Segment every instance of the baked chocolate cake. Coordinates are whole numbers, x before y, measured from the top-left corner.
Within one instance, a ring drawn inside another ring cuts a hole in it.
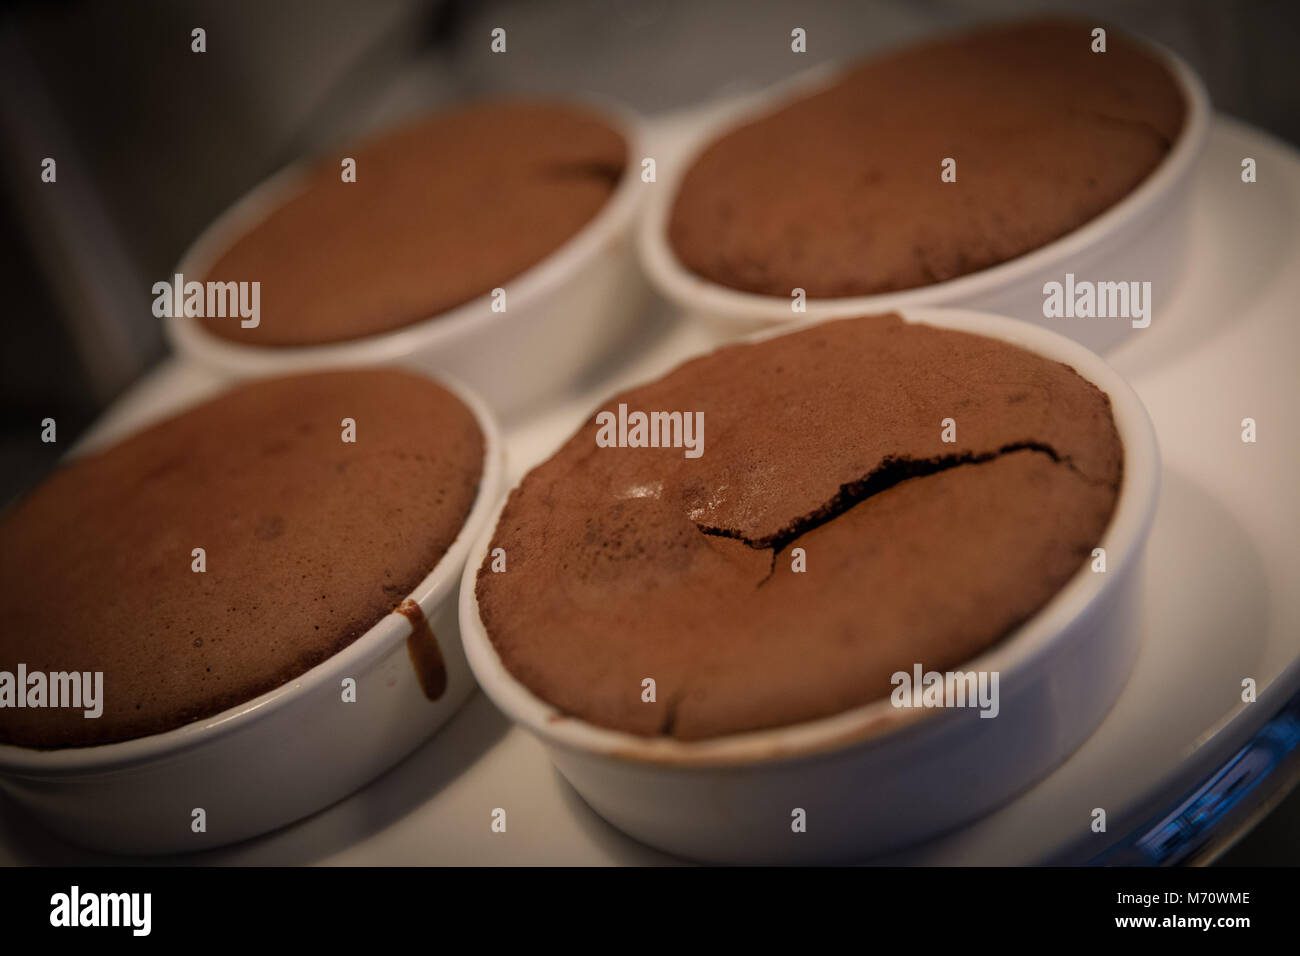
[[[815,298],[867,295],[920,287],[981,270],[1025,254],[1084,225],[1132,192],[1164,160],[1183,125],[1186,106],[1178,85],[1164,62],[1112,30],[1104,53],[1092,53],[1091,24],[1051,20],[993,27],[921,44],[864,63],[846,72],[834,85],[794,101],[723,136],[704,150],[683,177],[671,211],[667,237],[681,264],[702,277],[738,290],[789,297],[795,287]],[[941,181],[941,162],[955,159],[956,182]]]
[[[103,714],[88,720],[80,709],[0,709],[0,742],[44,749],[99,744],[170,730],[250,699],[298,676],[353,642],[398,605],[441,559],[458,534],[477,494],[484,460],[484,438],[472,412],[455,395],[426,378],[396,369],[322,372],[245,384],[60,470],[5,514],[0,530],[0,672],[103,672]],[[342,441],[344,418],[355,421],[355,443]],[[194,548],[203,548],[206,571],[194,571]]]
[[[1110,522],[1122,476],[1123,452],[1106,395],[1070,368],[999,340],[877,316],[830,322],[755,344],[728,346],[613,398],[601,408],[699,411],[706,426],[703,455],[692,460],[676,447],[600,447],[598,413],[511,493],[490,544],[507,552],[506,573],[479,568],[476,593],[483,623],[506,668],[529,689],[564,712],[608,728],[693,739],[795,723],[835,713],[890,694],[892,673],[960,665],[996,643],[1037,611],[1081,568]],[[656,681],[656,702],[642,701],[643,679]],[[955,442],[943,441],[947,418],[955,421]],[[802,548],[806,571],[795,571],[794,548]]]
[[[218,258],[202,281],[261,281],[260,324],[244,329],[237,318],[208,317],[199,320],[210,333],[232,341],[259,346],[304,346],[346,341],[402,328],[473,300],[508,282],[559,248],[596,215],[609,199],[627,163],[624,139],[592,110],[554,103],[512,100],[481,103],[428,117],[358,147],[342,149],[318,162],[307,174],[300,191],[241,237]],[[341,157],[356,159],[356,182],[341,181]]]

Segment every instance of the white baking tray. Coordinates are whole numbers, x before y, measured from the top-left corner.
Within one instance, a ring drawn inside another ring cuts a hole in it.
[[[1182,285],[1149,327],[1106,356],[1140,394],[1156,425],[1164,466],[1160,505],[1148,550],[1144,588],[1145,631],[1136,669],[1114,709],[1084,746],[1046,780],[976,823],[890,856],[889,863],[1013,864],[1091,858],[1242,745],[1292,688],[1300,655],[1300,421],[1300,152],[1236,121],[1218,116],[1194,181],[1188,239],[1191,262]],[[443,730],[392,771],[326,811],[276,833],[225,849],[160,860],[212,864],[600,864],[677,862],[624,837],[594,814],[552,768],[542,746],[477,694]],[[612,362],[525,420],[507,424],[508,483],[550,453],[612,390],[667,370],[712,339],[660,304]],[[158,368],[108,412],[94,437],[108,438],[213,385],[206,372],[172,361]],[[9,804],[0,802],[0,863],[113,862],[52,838]],[[668,155],[699,117],[679,114],[655,125],[654,155]],[[1249,186],[1240,181],[1241,159],[1256,158],[1260,181]],[[1247,416],[1258,422],[1258,443],[1242,444],[1240,422]],[[1094,834],[1089,825],[1094,807],[1108,811],[1108,833]],[[1261,702],[1241,703],[1241,680],[1255,678]],[[492,831],[493,811],[506,810],[506,832]]]

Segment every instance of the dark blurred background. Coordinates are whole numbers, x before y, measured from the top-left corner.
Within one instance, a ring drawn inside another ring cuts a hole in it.
[[[0,20],[0,270],[8,308],[0,322],[2,416],[0,420],[0,502],[31,484],[104,407],[166,354],[160,325],[151,312],[151,283],[169,276],[185,247],[210,220],[264,177],[294,159],[429,106],[498,91],[603,92],[648,115],[680,109],[714,97],[765,85],[818,63],[848,59],[934,31],[996,17],[1062,12],[1118,26],[1170,46],[1199,71],[1217,108],[1300,144],[1296,63],[1300,2],[1229,2],[1225,0],[1027,0],[784,3],[773,0],[562,0],[555,2],[432,0],[129,0],[117,3],[43,2],[8,4]],[[1237,863],[1300,861],[1300,807],[1294,797],[1227,857]],[[796,25],[808,31],[808,53],[796,61],[789,56],[789,32]],[[34,441],[46,416],[58,420],[59,445]],[[490,30],[507,28],[508,55],[489,53]],[[57,158],[57,186],[40,182],[41,160]],[[206,29],[207,53],[191,53],[191,29]]]

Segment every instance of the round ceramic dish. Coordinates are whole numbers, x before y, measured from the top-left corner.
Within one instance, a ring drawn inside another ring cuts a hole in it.
[[[632,225],[641,203],[639,120],[627,110],[602,107],[603,119],[621,133],[627,145],[627,168],[607,203],[577,234],[537,264],[506,283],[508,311],[493,313],[491,293],[404,328],[347,342],[298,347],[246,346],[210,335],[194,317],[168,317],[166,332],[176,351],[212,369],[236,377],[285,373],[342,365],[372,365],[396,362],[454,376],[478,392],[495,412],[506,417],[524,411],[541,398],[558,391],[615,346],[635,322],[648,288],[636,262]],[[209,226],[184,255],[174,271],[188,277],[200,277],[232,242],[301,189],[302,167],[293,165],[262,183]]]
[[[488,523],[470,554],[461,586],[461,633],[467,657],[480,686],[503,711],[542,740],[557,768],[600,815],[641,842],[687,857],[729,863],[842,861],[900,847],[982,815],[1047,774],[1085,740],[1113,704],[1129,675],[1139,644],[1140,560],[1155,511],[1161,465],[1148,414],[1131,388],[1097,356],[1063,336],[1006,317],[948,309],[911,309],[904,319],[999,338],[1071,366],[1108,395],[1125,455],[1123,480],[1112,520],[1099,545],[1107,550],[1107,572],[1095,573],[1086,565],[1029,621],[961,669],[999,672],[1000,714],[984,720],[973,709],[896,709],[887,697],[820,720],[698,741],[641,737],[593,725],[566,715],[536,696],[505,669],[482,624],[473,587],[493,535],[495,521]],[[792,832],[792,812],[806,811],[806,832]],[[1087,808],[1080,808],[1080,828],[1088,825]]]
[[[114,853],[147,854],[195,850],[230,843],[263,833],[319,810],[354,791],[401,759],[445,722],[467,698],[474,686],[457,633],[457,585],[471,544],[483,530],[497,502],[504,466],[500,432],[482,401],[459,385],[440,380],[473,410],[485,439],[485,463],[479,489],[465,524],[444,557],[410,594],[436,638],[447,672],[446,690],[435,702],[424,697],[406,646],[414,625],[404,614],[389,613],[348,647],[286,684],[223,712],[167,732],[100,746],[45,751],[0,744],[0,788],[56,833],[79,844]],[[356,702],[342,702],[341,681],[356,679]],[[206,816],[204,833],[193,831],[193,810],[201,808]]]
[[[649,200],[639,228],[638,245],[642,265],[657,290],[691,314],[713,325],[720,335],[732,336],[775,324],[829,317],[880,313],[919,306],[950,305],[1004,314],[1049,327],[1102,352],[1139,330],[1126,318],[1044,318],[1044,285],[1047,281],[1065,282],[1066,272],[1082,281],[1151,281],[1152,321],[1160,321],[1161,305],[1167,302],[1183,265],[1190,178],[1208,135],[1210,103],[1200,80],[1180,58],[1162,47],[1147,42],[1150,53],[1169,65],[1188,107],[1183,128],[1165,160],[1128,196],[1077,230],[1017,258],[977,272],[922,287],[870,296],[808,299],[806,313],[793,313],[791,298],[737,291],[690,272],[679,262],[668,240],[667,227],[680,178],[703,149],[722,135],[826,84],[830,78],[822,69],[740,102],[725,118],[709,126],[668,173]]]

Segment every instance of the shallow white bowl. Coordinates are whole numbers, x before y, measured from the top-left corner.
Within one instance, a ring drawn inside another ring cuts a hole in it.
[[[887,697],[832,716],[791,726],[688,742],[665,737],[647,738],[599,727],[558,712],[506,671],[481,622],[474,587],[497,522],[488,522],[468,559],[461,587],[460,623],[466,654],[478,683],[499,708],[542,740],[556,766],[591,806],[612,824],[647,844],[690,858],[731,863],[843,861],[893,849],[961,824],[993,809],[1050,772],[1086,739],[1114,702],[1128,677],[1139,646],[1140,561],[1155,511],[1160,465],[1155,436],[1144,406],[1122,378],[1093,353],[1061,335],[1009,318],[952,309],[909,309],[904,319],[1002,339],[1071,366],[1109,396],[1124,452],[1124,473],[1115,513],[1099,545],[1107,550],[1107,572],[1095,573],[1086,565],[1032,618],[961,670],[999,671],[1000,715],[982,720],[975,710],[898,709]],[[807,832],[791,832],[792,810],[807,811]],[[750,337],[756,340],[795,330],[781,329]],[[1088,827],[1087,811],[1081,811],[1079,827]]]
[[[498,500],[504,465],[501,437],[492,416],[478,396],[455,383],[438,379],[471,407],[485,438],[485,463],[479,489],[465,524],[446,554],[409,595],[420,607],[437,640],[447,671],[447,688],[436,702],[423,695],[405,645],[413,625],[402,613],[389,613],[349,646],[287,684],[220,713],[167,732],[99,746],[44,751],[0,744],[0,788],[53,831],[76,843],[113,853],[150,854],[197,850],[242,840],[302,818],[348,795],[390,767],[426,739],[456,711],[474,688],[457,632],[457,586],[471,544],[484,529]],[[341,682],[346,676],[356,680],[356,702],[343,703]],[[193,809],[206,811],[206,832],[191,831]]]
[[[1184,261],[1187,205],[1191,192],[1191,175],[1204,148],[1211,112],[1209,99],[1198,77],[1179,57],[1158,44],[1142,41],[1152,54],[1166,63],[1182,91],[1187,111],[1183,128],[1164,161],[1129,195],[1075,231],[1012,260],[964,276],[903,291],[855,297],[808,299],[806,313],[794,313],[791,298],[737,291],[693,273],[680,263],[668,242],[667,227],[680,180],[698,155],[718,137],[832,81],[835,73],[820,68],[764,93],[744,98],[721,120],[709,126],[668,173],[649,199],[638,230],[638,247],[642,265],[657,290],[697,319],[709,323],[720,336],[732,336],[768,326],[830,317],[881,313],[920,306],[947,305],[987,311],[1045,325],[1102,352],[1138,332],[1127,318],[1044,318],[1044,285],[1050,281],[1064,282],[1067,271],[1088,281],[1151,281],[1153,323],[1162,321],[1162,309],[1177,281]]]
[[[632,227],[646,187],[640,180],[640,121],[626,109],[604,106],[603,119],[622,134],[627,146],[627,168],[607,203],[576,235],[523,274],[501,284],[507,291],[507,312],[492,312],[490,292],[451,310],[396,330],[346,342],[298,347],[246,346],[213,336],[193,316],[170,317],[164,321],[168,337],[177,352],[223,374],[239,378],[345,365],[373,365],[395,362],[452,375],[478,392],[499,415],[508,416],[527,410],[533,403],[560,390],[614,348],[637,319],[648,289],[636,260]],[[304,168],[295,164],[255,188],[208,227],[183,256],[174,271],[197,280],[232,242],[300,190]]]

